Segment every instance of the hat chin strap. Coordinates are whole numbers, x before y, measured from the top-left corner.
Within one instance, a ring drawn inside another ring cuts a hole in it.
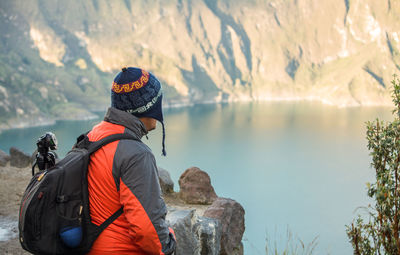
[[[161,122],[162,126],[163,133],[162,146],[162,156],[166,156],[165,143],[165,131],[164,122]]]

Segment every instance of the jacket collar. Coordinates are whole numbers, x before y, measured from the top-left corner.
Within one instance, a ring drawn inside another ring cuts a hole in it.
[[[114,124],[121,125],[127,128],[133,132],[140,139],[145,135],[148,133],[148,132],[143,123],[140,119],[131,114],[113,107],[109,107],[111,108],[108,108],[107,112],[103,120]]]

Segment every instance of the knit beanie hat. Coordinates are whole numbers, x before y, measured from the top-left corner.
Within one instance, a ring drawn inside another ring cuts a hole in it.
[[[162,124],[163,134],[162,147],[163,145],[162,155],[166,156],[165,145],[165,129],[163,120],[162,105],[162,90],[160,81],[152,74],[142,69],[131,67],[127,68],[125,66],[119,74],[115,77],[111,91],[111,106],[120,110],[128,112],[139,118],[144,117],[148,117],[156,119]]]

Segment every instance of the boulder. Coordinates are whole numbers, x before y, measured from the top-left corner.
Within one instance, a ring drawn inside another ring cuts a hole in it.
[[[169,208],[166,218],[167,222],[174,230],[178,245],[175,254],[178,255],[201,255],[205,254],[210,255],[219,255],[220,251],[220,245],[222,228],[218,220],[204,217],[199,217],[194,209],[186,210]]]
[[[168,171],[162,168],[158,167],[159,179],[160,184],[163,194],[172,193],[174,190],[174,184],[172,180]]]
[[[31,163],[31,156],[26,154],[23,152],[14,147],[11,147],[10,150],[10,156],[11,166],[22,168],[28,167]]]
[[[193,204],[211,204],[217,197],[213,187],[212,188],[211,181],[209,175],[205,172],[196,167],[193,167],[186,170],[181,176],[179,180],[180,190],[180,196],[186,203]]]
[[[222,225],[221,248],[221,255],[234,254],[243,254],[243,250],[241,242],[243,234],[245,229],[244,214],[245,212],[242,206],[237,202],[231,199],[223,198],[219,198],[214,201],[212,205],[207,208],[203,215],[203,216],[220,220]]]
[[[6,166],[7,164],[10,160],[10,156],[4,152],[5,151],[0,150],[0,166]]]

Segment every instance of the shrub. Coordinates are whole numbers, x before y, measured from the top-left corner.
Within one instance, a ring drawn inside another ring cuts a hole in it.
[[[368,215],[368,220],[364,219],[359,215],[350,225],[346,226],[346,232],[356,255],[367,254],[400,254],[400,248],[399,227],[400,215],[399,211],[400,207],[400,105],[400,80],[395,76],[392,82],[393,87],[392,96],[395,107],[393,121],[385,123],[378,119],[372,122],[367,122],[367,128],[366,137],[368,141],[368,147],[372,160],[372,166],[376,172],[376,182],[372,184],[367,183],[367,195],[374,200],[375,204],[366,208]]]

